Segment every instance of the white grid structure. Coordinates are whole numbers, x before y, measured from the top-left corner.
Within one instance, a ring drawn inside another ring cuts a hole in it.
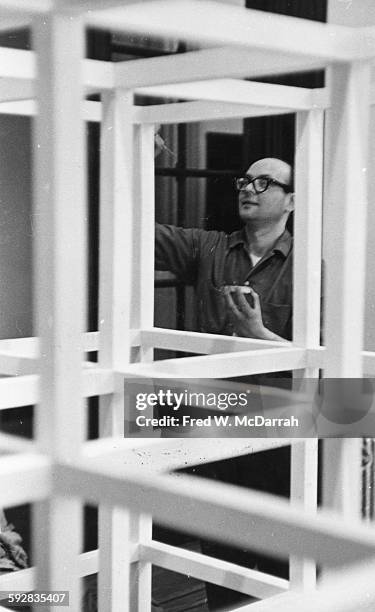
[[[352,492],[360,489],[357,439],[327,444],[325,477],[328,503],[337,509],[317,512],[317,442],[313,440],[209,440],[125,440],[124,376],[139,373],[152,377],[225,377],[255,373],[304,369],[306,376],[315,376],[320,367],[328,377],[358,377],[375,374],[375,354],[362,351],[365,253],[367,137],[369,105],[375,102],[370,76],[375,54],[375,28],[346,28],[268,14],[205,0],[161,0],[122,3],[118,0],[0,0],[1,29],[31,25],[35,52],[0,49],[0,113],[36,115],[34,135],[35,183],[34,199],[36,328],[38,337],[0,341],[0,368],[9,378],[0,379],[0,409],[37,404],[35,444],[2,434],[0,441],[6,453],[0,464],[3,507],[29,502],[34,506],[33,536],[36,567],[0,578],[0,590],[70,590],[72,610],[80,610],[80,577],[99,571],[99,612],[151,610],[151,563],[259,597],[261,601],[241,610],[355,612],[364,604],[375,606],[375,530],[360,522],[358,498]],[[294,278],[294,340],[291,344],[164,330],[153,327],[154,124],[253,116],[297,112],[296,191]],[[203,448],[206,461],[255,452],[292,443],[291,503],[271,496],[169,473],[180,466],[182,450],[190,465],[200,463]],[[100,330],[84,334],[85,294],[85,120],[101,121]],[[85,26],[178,37],[201,44],[201,49],[178,56],[114,63],[83,59]],[[291,558],[290,581],[152,541],[152,519],[181,530]],[[326,347],[319,344],[324,117],[328,109],[331,123],[328,135],[329,166],[324,197],[326,212],[337,227],[338,240],[327,258],[327,285],[325,313]],[[326,67],[332,72],[329,89],[312,90],[244,81],[240,79]],[[80,555],[83,502],[99,504],[99,550]],[[101,440],[84,442],[85,420],[83,398],[99,395]],[[186,99],[184,103],[138,107],[133,104],[134,93]],[[202,356],[153,362],[154,347],[198,353]],[[357,238],[355,267],[347,252],[349,233]],[[315,561],[328,570],[326,580],[315,586]],[[99,350],[99,364],[84,362],[84,353]],[[101,102],[86,102],[85,94],[101,93]],[[351,564],[340,577],[334,575],[339,566]],[[143,466],[135,457],[149,457]],[[355,214],[350,203],[355,192]]]

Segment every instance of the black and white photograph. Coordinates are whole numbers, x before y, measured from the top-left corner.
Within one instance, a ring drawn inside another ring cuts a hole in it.
[[[0,0],[0,610],[99,612],[375,612],[375,245],[375,2],[371,0]]]

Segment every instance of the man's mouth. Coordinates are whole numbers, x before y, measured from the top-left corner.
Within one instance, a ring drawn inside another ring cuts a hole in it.
[[[240,202],[241,206],[257,206],[259,205],[255,202],[250,200],[243,200]]]

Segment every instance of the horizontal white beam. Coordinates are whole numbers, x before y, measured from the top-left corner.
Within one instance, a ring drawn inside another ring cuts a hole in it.
[[[139,375],[148,377],[211,378],[223,378],[268,372],[285,371],[299,369],[307,367],[306,351],[302,348],[284,347],[265,349],[261,351],[247,351],[204,356],[200,357],[190,357],[165,360],[152,363],[129,364],[122,372],[116,372],[116,376]]]
[[[54,0],[0,0],[0,32],[6,32],[10,30],[14,30],[26,28],[31,26],[34,17],[39,14],[48,12],[52,9]]]
[[[25,375],[27,376],[12,377],[0,379],[0,409],[7,409],[22,406],[29,406],[37,404],[40,398],[39,379],[38,375]],[[108,394],[113,392],[114,388],[114,375],[112,371],[100,368],[95,366],[84,369],[83,376],[83,397],[90,397]]]
[[[35,100],[14,100],[9,102],[0,102],[0,115],[34,116],[37,114],[37,106]],[[82,107],[82,116],[85,121],[100,122],[102,117],[102,110],[100,102],[90,101],[84,101]]]
[[[95,331],[91,332],[88,332],[84,333],[82,338],[83,342],[83,350],[87,352],[95,352],[99,350],[99,332]]]
[[[265,50],[261,52],[239,47],[219,47],[212,49],[204,49],[161,57],[118,62],[114,64],[115,86],[125,87],[130,89],[174,83],[179,83],[226,77],[249,78],[255,78],[269,72],[273,74],[289,72],[295,70],[302,69],[305,64],[304,60],[282,56],[276,57]],[[314,68],[324,67],[322,62],[315,61]]]
[[[40,364],[39,358],[19,356],[6,352],[0,352],[0,376],[27,376],[33,374],[39,374]],[[97,368],[97,364],[95,362],[83,361],[83,367],[91,369],[91,373],[95,372],[95,368]]]
[[[205,333],[174,330],[154,327],[156,328],[140,330],[140,342],[147,348],[153,347],[179,351],[206,354],[228,353],[230,352],[256,350],[268,348],[282,348],[286,343],[262,340]]]
[[[265,451],[296,443],[296,439],[278,438],[226,439],[224,446],[221,439],[215,438],[200,439],[196,438],[146,439],[135,439],[113,438],[95,440],[86,443],[83,450],[83,455],[89,459],[92,465],[100,469],[103,459],[108,467],[110,466],[114,473],[123,470],[123,466],[144,470],[148,473],[155,472],[163,473],[191,466]]]
[[[287,112],[291,112],[281,108],[272,108],[217,102],[207,102],[194,101],[190,102],[171,104],[153,105],[134,108],[133,117],[134,123],[170,124],[179,123],[187,123],[204,121],[254,117],[285,114]]]
[[[21,357],[6,353],[2,353],[0,350],[0,375],[16,376],[23,375],[27,375],[36,374],[38,369],[39,363],[37,359],[26,357]]]
[[[15,357],[38,358],[39,354],[39,339],[36,337],[27,337],[23,338],[10,338],[0,340],[0,353],[12,355]],[[82,335],[83,351],[88,352],[97,351],[99,346],[99,332],[87,332]]]
[[[114,391],[114,376],[113,371],[100,368],[96,366],[85,370],[83,374],[83,397],[89,397],[109,394]]]
[[[245,105],[241,103],[230,103],[210,101],[191,101],[191,102],[141,106],[134,106],[131,119],[136,124],[151,123],[172,124],[170,123],[193,122],[237,118],[264,116],[284,114],[293,111],[279,107]],[[0,97],[0,115],[34,116],[37,112],[36,102],[30,99],[26,100],[21,88],[17,87],[20,99],[2,102]],[[100,102],[92,101],[83,101],[83,120],[94,122],[100,122],[102,118],[102,106]],[[328,108],[328,91],[320,90],[319,95],[313,98],[313,106]],[[153,95],[153,88],[144,88],[148,95]],[[15,98],[14,89],[12,95],[4,94],[5,98]],[[375,92],[371,99],[371,104],[375,105]],[[162,94],[161,87],[159,93]],[[318,100],[316,104],[314,99]]]
[[[7,354],[12,355],[16,357],[20,357],[37,358],[39,354],[39,339],[35,337],[26,337],[24,338],[10,338],[0,340],[0,352],[3,354]]]
[[[78,12],[83,12],[95,10],[107,10],[113,8],[115,8],[124,3],[124,0],[57,0],[58,3],[63,6],[71,9]],[[130,4],[134,4],[138,2],[144,2],[144,0],[126,0],[126,3]]]
[[[23,406],[30,406],[36,404],[39,399],[39,380],[37,375],[26,375],[28,376],[12,377],[0,379],[0,409],[5,409]]]
[[[267,50],[272,52],[275,60],[284,54],[291,63],[295,57],[304,61],[303,68],[308,69],[316,60],[331,61],[346,61],[360,58],[368,52],[357,32],[352,28],[322,23],[247,9],[242,7],[201,0],[182,0],[177,2],[170,0],[145,2],[140,5],[128,5],[115,9],[90,12],[87,16],[88,23],[99,28],[121,30],[159,36],[169,36],[190,41],[202,41],[210,44],[239,46],[266,54]],[[258,57],[253,61],[256,66]]]
[[[254,56],[244,49],[218,48],[156,58],[116,63],[93,60],[83,60],[83,79],[87,94],[110,89],[116,85],[135,89],[141,95],[148,95],[228,102],[234,105],[209,106],[205,105],[159,105],[152,109],[142,107],[134,109],[134,122],[148,122],[195,121],[209,119],[284,113],[286,109],[326,108],[329,104],[329,94],[325,89],[315,90],[244,81],[237,79],[190,82],[194,79],[206,79],[213,76],[243,76],[238,66],[253,66]],[[0,47],[0,111],[4,114],[34,115],[37,109],[34,102],[35,58],[34,52]],[[87,100],[83,107],[84,119],[91,121],[101,121],[101,104]],[[375,90],[372,86],[371,103],[375,103]],[[251,104],[251,109],[247,109],[246,104]]]
[[[314,94],[314,90],[306,88],[246,81],[239,79],[216,79],[198,82],[187,82],[175,84],[140,88],[135,90],[137,94],[159,97],[215,101],[264,107],[270,107],[283,108],[290,111],[303,110],[309,110],[315,107],[322,108],[328,102],[326,97]]]
[[[30,51],[0,47],[0,76],[3,80],[7,78],[33,81],[36,77],[36,70],[35,53]]]
[[[22,80],[24,89],[27,93],[31,92],[31,97],[35,96],[34,82],[37,77],[35,53],[30,51],[0,47],[0,79]],[[98,92],[114,88],[114,80],[113,63],[89,59],[85,59],[82,63],[82,74],[83,84],[87,93]],[[3,81],[2,90],[6,87],[7,82]]]
[[[103,91],[113,89],[115,84],[114,81],[114,73],[113,69],[114,63],[109,61],[108,62],[104,61],[89,59],[84,59],[82,63],[82,74],[83,84],[86,90],[94,92],[97,91]]]
[[[297,611],[310,612],[355,612],[371,612],[375,605],[375,584],[373,577],[375,570],[375,562],[359,564],[333,574],[315,590],[310,590],[306,593],[296,592],[284,593],[266,601],[261,601],[236,609],[240,612],[293,612]]]
[[[271,597],[286,591],[289,587],[289,581],[254,570],[191,551],[175,547],[153,540],[150,544],[140,545],[139,553],[141,561],[149,562],[159,567],[195,578],[262,599]]]
[[[209,102],[198,102],[156,105],[133,107],[132,120],[135,124],[150,123],[158,123],[165,124],[237,118],[285,114],[285,108],[270,108],[236,104]],[[36,116],[37,108],[34,100],[20,100],[0,102],[0,115]],[[100,102],[86,101],[83,104],[83,119],[92,122],[100,122],[102,118],[102,107]],[[24,98],[22,92],[19,98]]]
[[[38,449],[35,442],[31,440],[24,437],[11,434],[0,433],[0,450],[9,453],[33,453],[38,451]]]
[[[102,119],[102,106],[100,102],[90,101],[85,101],[83,104],[83,117],[85,121],[90,122],[95,122],[100,123]]]
[[[7,11],[11,14],[19,14],[19,13],[28,15],[44,13],[49,11],[53,8],[54,4],[54,0],[0,0],[0,15],[3,11]]]
[[[35,94],[34,87],[34,83],[30,80],[14,79],[10,77],[5,77],[0,80],[0,99],[1,103],[18,100],[26,100],[34,98]]]
[[[13,16],[15,15],[10,16],[5,12],[0,10],[0,32],[7,32],[11,30],[14,30],[26,28],[30,23],[30,19],[26,17],[22,16]]]
[[[114,474],[113,466],[104,464],[92,466],[92,461],[80,459],[73,465],[56,465],[55,486],[63,496],[78,495],[89,502],[125,507],[152,515],[154,520],[171,528],[232,544],[287,558],[291,554],[315,559],[319,563],[334,567],[375,556],[375,534],[373,529],[356,522],[340,520],[339,516],[332,512],[322,511],[315,516],[305,514],[298,505],[291,506],[288,500],[267,494],[184,475],[162,475],[135,469],[120,469]]]
[[[32,591],[35,587],[35,583],[36,573],[35,568],[26,569],[14,572],[10,572],[0,575],[0,591],[20,591],[27,592]]]
[[[99,571],[99,559],[98,550],[95,550],[84,553],[82,553],[79,558],[79,565],[78,570],[81,577],[94,574]]]
[[[0,487],[2,492],[1,497],[1,507],[8,507],[43,499],[48,496],[51,490],[51,470],[50,463],[47,457],[33,453],[22,454],[3,456],[0,463]]]
[[[0,349],[0,375],[17,376],[23,375],[38,374],[39,372],[40,363],[38,358],[22,356],[5,351],[3,353]],[[94,369],[97,365],[93,362],[84,362],[84,367]]]
[[[194,102],[141,106],[135,106],[132,115],[132,120],[135,124],[152,123],[167,124],[229,119],[284,114],[288,111],[283,108],[254,106],[235,103],[209,102],[192,101]],[[2,102],[0,94],[0,115],[36,116],[37,106],[34,100],[24,99],[24,95],[20,93],[20,99]],[[100,102],[86,101],[83,104],[83,117],[84,121],[100,122],[102,118],[102,107]],[[14,94],[10,96],[5,94],[5,98],[10,97],[14,98]]]
[[[133,346],[157,347],[172,350],[199,353],[203,355],[212,354],[262,350],[274,348],[278,351],[287,347],[292,348],[289,343],[276,342],[195,332],[184,332],[161,328],[154,328],[142,330],[133,330],[133,337],[132,342]],[[17,365],[24,374],[38,356],[38,339],[34,337],[0,340],[0,372],[5,373],[16,374]],[[307,355],[308,367],[324,367],[325,348],[321,347],[317,349],[307,349]],[[99,338],[99,332],[90,332],[83,335],[83,350],[89,352],[98,350]],[[363,351],[365,373],[370,374],[375,374],[375,352]],[[165,360],[162,364],[167,365],[172,360]]]
[[[34,590],[36,587],[36,571],[34,567],[31,568],[14,572],[10,572],[0,575],[0,591],[21,591],[28,592]],[[79,575],[82,577],[97,573],[99,568],[98,557],[98,549],[81,554],[79,557],[78,567]]]
[[[36,104],[34,100],[14,100],[10,102],[0,102],[0,115],[5,115],[28,116],[35,116],[37,113],[37,109]]]
[[[307,355],[308,367],[315,368],[324,368],[326,360],[326,350],[324,346],[314,349],[307,349]],[[362,351],[362,366],[365,377],[375,377],[375,352],[367,351]]]

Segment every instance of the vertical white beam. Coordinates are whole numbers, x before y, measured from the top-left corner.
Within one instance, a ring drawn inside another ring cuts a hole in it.
[[[116,91],[102,96],[101,154],[100,201],[99,327],[100,333],[99,363],[102,367],[115,368],[130,362],[130,297],[132,282],[132,237],[131,233],[133,209],[132,177],[133,163],[132,126],[125,120],[132,107],[132,94],[122,91]],[[114,612],[120,603],[125,606],[130,594],[129,584],[126,578],[130,564],[127,548],[129,540],[130,520],[127,512],[112,507],[99,507],[99,550],[98,607],[100,612]],[[124,399],[123,388],[109,396],[100,398],[100,436],[124,435]]]
[[[299,346],[314,348],[319,346],[320,334],[321,259],[322,255],[322,207],[323,185],[323,138],[324,112],[320,110],[313,110],[308,112],[298,112],[296,118],[296,140],[295,185],[294,241],[293,324],[293,342]]]
[[[303,511],[312,515],[316,513],[317,505],[318,465],[318,441],[315,439],[309,439],[291,446],[291,503],[296,503],[303,508]],[[290,578],[291,588],[296,588],[305,590],[312,589],[316,586],[316,565],[314,560],[300,558],[292,556],[290,559]]]
[[[339,64],[331,68],[330,88],[331,92],[331,108],[328,114],[329,121],[327,146],[329,153],[329,161],[326,172],[326,196],[325,221],[328,230],[325,247],[327,272],[325,307],[326,336],[325,341],[327,349],[325,376],[354,378],[362,376],[362,366],[361,353],[363,341],[364,296],[365,284],[365,244],[366,228],[368,143],[369,127],[370,63],[354,61],[351,65]]]
[[[362,474],[361,470],[362,450],[362,439],[350,438],[342,439],[330,439],[324,440],[323,464],[323,502],[325,507],[330,507],[345,515],[346,519],[359,520],[361,516],[362,486]]]
[[[143,125],[135,127],[135,144],[134,157],[135,161],[134,174],[134,203],[136,214],[134,226],[135,244],[138,250],[134,263],[138,262],[139,266],[135,273],[137,281],[133,285],[134,312],[133,325],[141,329],[154,327],[154,264],[155,200],[154,136],[155,130],[154,125]],[[138,612],[151,612],[152,563],[141,561],[137,565]],[[152,538],[152,517],[147,515],[140,515],[138,519],[138,542],[147,544]],[[141,346],[139,353],[133,355],[134,360],[141,361],[153,361],[153,348],[145,348]]]
[[[148,544],[152,536],[152,523],[148,516],[121,509],[104,506],[100,508],[99,554],[98,610],[116,612],[121,609],[125,612],[151,612],[151,564],[137,560],[138,544]],[[109,529],[108,533],[101,533],[101,529]],[[117,536],[121,539],[116,541]]]
[[[375,109],[373,105],[370,111],[371,115],[370,126],[370,145],[371,149],[369,153],[368,176],[369,183],[368,188],[368,218],[367,222],[368,232],[366,254],[366,262],[367,266],[366,281],[365,318],[364,342],[366,350],[373,350],[375,346],[375,319],[374,314],[375,292],[375,276],[373,272],[374,268],[375,254],[375,244],[372,238],[373,230],[375,226],[375,200],[374,198],[375,190]],[[358,2],[347,2],[344,11],[341,0],[329,0],[327,8],[327,17],[329,22],[333,24],[338,24],[354,28],[364,26],[375,26],[375,3],[371,0],[361,0]]]
[[[100,226],[99,301],[99,328],[100,332],[99,363],[101,367],[116,369],[122,367],[130,362],[131,350],[130,326],[131,318],[131,295],[133,283],[133,243],[135,238],[132,231],[133,225],[133,127],[127,119],[130,115],[132,107],[132,94],[123,90],[102,95],[103,116],[101,128]],[[124,427],[124,402],[123,389],[109,397],[101,399],[100,416],[101,435],[123,435]]]
[[[365,248],[366,226],[368,142],[371,65],[366,62],[354,62],[349,65],[335,65],[330,69],[331,109],[328,115],[327,139],[328,161],[326,175],[325,248],[327,273],[325,303],[325,320],[327,355],[325,377],[339,377],[354,378],[362,376],[362,359],[365,277]],[[325,504],[334,507],[349,517],[359,517],[361,498],[361,440],[344,439],[324,442],[324,465],[323,498]]]
[[[131,121],[132,93],[120,90],[103,96],[103,117],[101,133],[100,261],[99,312],[100,345],[99,356],[100,365],[114,369],[122,368],[132,360],[131,330],[139,326],[145,313],[150,313],[150,306],[142,303],[144,297],[140,289],[146,281],[139,276],[153,265],[153,250],[154,216],[150,213],[150,219],[144,219],[139,206],[144,200],[143,193],[135,188],[153,190],[153,178],[148,170],[144,181],[141,174],[145,169],[145,163],[153,164],[153,138],[152,143],[152,157],[141,155],[144,150],[144,134],[151,135],[150,127],[136,135]],[[142,600],[144,612],[151,609],[151,570],[134,561],[134,547],[143,537],[145,542],[152,537],[152,521],[117,508],[104,507],[99,509],[99,548],[100,552],[99,587],[99,612],[116,612],[120,609],[131,611],[138,609]],[[110,397],[100,399],[100,435],[123,436],[125,419],[124,390],[122,386]],[[148,272],[147,280],[153,284],[153,268],[151,278]],[[147,233],[151,230],[151,235],[147,244]],[[152,307],[153,312],[153,295],[151,291]]]
[[[134,181],[134,192],[136,219],[135,218],[137,240],[136,244],[138,268],[135,272],[139,282],[134,285],[133,293],[135,321],[135,326],[141,329],[153,327],[154,319],[154,242],[155,208],[154,131],[154,125],[135,126],[135,154]],[[143,361],[153,361],[153,349],[145,350],[141,348],[141,352],[138,358]]]
[[[323,157],[324,115],[322,110],[313,110],[308,112],[298,112],[296,118],[295,200],[294,227],[293,340],[297,345],[310,348],[318,347],[320,343],[321,254],[322,236]],[[315,513],[317,508],[318,462],[318,443],[314,438],[291,446],[291,502],[301,504],[306,512]],[[292,557],[290,561],[290,579],[292,587],[307,589],[314,588],[316,581],[316,564],[311,560]],[[316,369],[308,368],[296,375],[305,377],[304,384],[309,386],[309,380],[317,377],[320,372]]]
[[[37,410],[36,433],[41,449],[52,457],[64,462],[74,462],[79,452],[85,429],[82,395],[82,336],[84,320],[86,234],[84,222],[86,213],[84,132],[81,116],[82,94],[81,66],[84,46],[84,30],[80,18],[58,13],[43,16],[35,21],[33,37],[37,54],[39,111],[34,136],[34,152],[35,174],[33,211],[35,238],[35,328],[41,344],[41,400]],[[77,562],[81,544],[81,505],[78,500],[54,497],[50,500],[35,506],[33,532],[37,573],[37,588],[44,591],[50,589],[70,591],[70,607],[80,609]]]

